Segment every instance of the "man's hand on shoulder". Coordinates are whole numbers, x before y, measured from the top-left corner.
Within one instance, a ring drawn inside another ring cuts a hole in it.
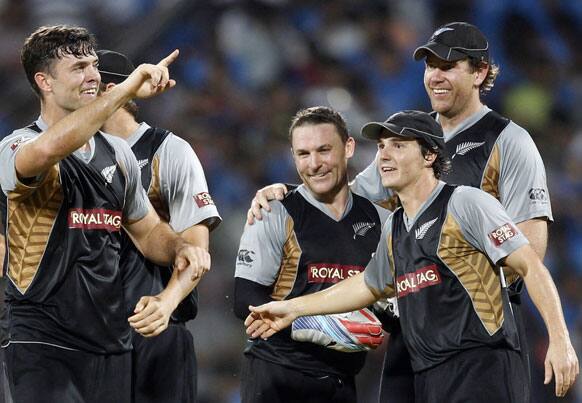
[[[275,184],[269,185],[257,191],[257,192],[251,203],[251,206],[247,213],[247,223],[250,225],[254,224],[255,219],[262,220],[261,208],[268,212],[272,210],[269,205],[269,201],[274,200],[283,200],[283,199],[288,191],[286,186],[280,182]]]

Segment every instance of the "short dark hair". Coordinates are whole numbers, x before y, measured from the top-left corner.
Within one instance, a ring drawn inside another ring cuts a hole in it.
[[[289,138],[291,141],[293,132],[297,128],[306,125],[312,125],[329,123],[334,125],[341,139],[344,144],[348,141],[349,135],[346,123],[341,114],[331,108],[323,106],[318,106],[299,110],[292,119],[289,131]]]
[[[451,170],[451,163],[450,159],[446,156],[444,150],[441,148],[432,146],[422,139],[416,139],[419,144],[422,156],[425,158],[427,157],[429,153],[436,154],[436,158],[432,165],[433,172],[435,177],[439,179],[445,174],[449,173]]]
[[[59,59],[66,55],[71,55],[77,57],[94,55],[97,44],[95,38],[86,28],[63,25],[56,25],[54,26],[43,26],[39,28],[28,37],[25,41],[21,51],[21,62],[25,71],[28,80],[32,88],[37,95],[41,96],[40,90],[34,79],[35,74],[40,71],[44,72],[48,72],[51,64],[55,59]]]

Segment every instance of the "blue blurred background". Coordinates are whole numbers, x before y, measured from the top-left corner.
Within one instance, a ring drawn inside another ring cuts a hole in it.
[[[125,52],[135,63],[156,62],[174,48],[180,48],[180,58],[170,69],[179,86],[156,99],[140,103],[142,120],[170,129],[190,142],[204,165],[212,195],[225,222],[211,235],[213,268],[200,285],[202,310],[191,326],[195,335],[199,364],[199,402],[238,402],[239,365],[245,338],[242,324],[231,314],[234,262],[246,210],[257,188],[278,181],[297,182],[286,135],[291,116],[301,107],[326,104],[344,113],[353,135],[359,139],[359,129],[366,121],[382,119],[401,109],[431,110],[422,83],[424,63],[412,61],[412,51],[441,24],[461,19],[478,25],[490,40],[494,61],[501,66],[501,74],[491,94],[484,98],[486,104],[517,122],[531,133],[545,161],[555,220],[551,227],[547,263],[557,284],[569,329],[578,354],[582,353],[582,113],[582,55],[577,46],[582,36],[582,1],[563,0],[351,0],[322,2],[305,0],[215,1],[169,0],[0,0],[0,81],[3,85],[0,100],[0,138],[37,118],[38,102],[29,87],[19,62],[19,51],[25,37],[39,25],[65,23],[86,26],[96,34],[101,47]],[[543,387],[543,362],[547,340],[542,320],[528,300],[527,324],[535,369],[533,402],[553,402],[552,387]],[[359,378],[361,403],[375,402],[383,352],[371,353],[366,368]],[[375,145],[360,141],[352,166],[352,176],[373,159]],[[582,402],[582,383],[579,379],[572,392],[561,402]]]

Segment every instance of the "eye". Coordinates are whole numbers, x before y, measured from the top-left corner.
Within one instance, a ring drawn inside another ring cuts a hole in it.
[[[379,142],[378,144],[377,142],[377,146],[379,150],[383,150],[385,147],[384,143]]]

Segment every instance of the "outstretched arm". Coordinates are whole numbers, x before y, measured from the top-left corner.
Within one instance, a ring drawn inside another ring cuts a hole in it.
[[[257,307],[249,306],[251,312],[245,321],[246,331],[251,338],[261,337],[265,339],[287,327],[297,318],[301,316],[348,312],[368,306],[380,298],[365,282],[363,272],[322,291],[289,300],[272,302]]]
[[[579,372],[579,362],[571,343],[567,327],[564,318],[558,292],[548,270],[543,264],[532,247],[525,245],[515,251],[505,258],[505,265],[514,270],[523,278],[529,294],[545,323],[549,336],[549,345],[545,360],[545,376],[544,383],[549,385],[553,372],[555,379],[555,396],[564,396],[573,384]]]

